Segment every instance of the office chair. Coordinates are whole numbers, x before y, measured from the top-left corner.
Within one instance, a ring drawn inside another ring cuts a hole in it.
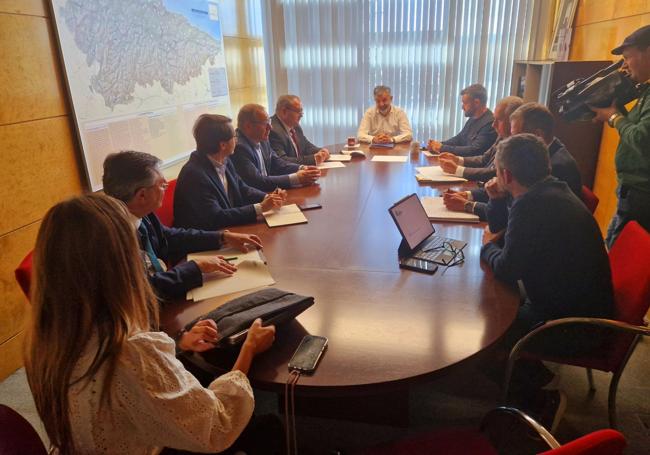
[[[594,214],[599,203],[599,198],[587,187],[583,184],[581,191],[581,198],[585,205],[592,214]]]
[[[19,414],[8,406],[0,404],[0,455],[46,455],[47,452],[39,436],[29,422]]]
[[[162,206],[155,212],[162,224],[169,227],[173,226],[174,216],[173,218],[174,195],[176,183],[176,179],[168,181],[168,186],[163,197]]]
[[[428,455],[436,454],[455,455],[526,455],[530,454],[553,455],[621,455],[626,445],[625,439],[621,433],[610,429],[596,431],[566,444],[562,445],[542,426],[533,419],[517,409],[506,407],[501,407],[488,412],[484,418],[479,429],[467,429],[457,428],[435,430],[395,442],[364,450],[357,455]]]
[[[618,384],[623,371],[641,336],[649,336],[650,332],[643,319],[650,306],[650,235],[637,222],[633,221],[627,224],[609,252],[609,257],[612,274],[615,305],[615,320],[592,318],[566,318],[549,321],[529,333],[518,342],[511,351],[507,365],[504,394],[504,402],[507,403],[510,382],[515,362],[521,357],[532,358],[587,368],[590,391],[595,391],[591,369],[595,369],[612,373],[609,391],[608,406],[610,427],[616,428],[616,396]],[[600,349],[596,352],[573,358],[561,358],[553,356],[546,356],[542,353],[532,353],[525,350],[527,343],[536,336],[544,336],[544,332],[563,326],[606,327],[610,333]]]
[[[14,271],[16,281],[17,281],[21,289],[29,301],[30,297],[30,290],[32,271],[32,261],[33,251],[30,251],[25,257]]]

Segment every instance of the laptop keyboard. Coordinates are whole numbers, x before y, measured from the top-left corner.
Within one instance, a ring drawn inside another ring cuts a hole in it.
[[[442,237],[432,236],[427,243],[423,245],[419,251],[412,256],[414,258],[435,262],[440,256],[445,254],[445,250],[443,248],[443,243],[452,241],[453,240]]]

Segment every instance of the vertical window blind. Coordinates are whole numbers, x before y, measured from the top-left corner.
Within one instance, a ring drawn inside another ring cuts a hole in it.
[[[267,66],[269,72],[286,73],[286,85],[281,86],[271,77],[269,90],[271,109],[277,97],[286,91],[301,97],[305,112],[301,124],[312,141],[319,144],[339,143],[355,133],[364,110],[374,104],[372,89],[377,85],[388,85],[392,90],[395,104],[406,110],[412,125],[416,140],[445,139],[455,134],[465,121],[460,105],[459,91],[473,83],[482,83],[488,90],[488,105],[492,108],[497,100],[510,94],[513,60],[527,59],[534,0],[275,0],[274,5],[263,7],[264,14],[282,14],[281,20],[265,18]],[[278,32],[284,39],[277,40]]]

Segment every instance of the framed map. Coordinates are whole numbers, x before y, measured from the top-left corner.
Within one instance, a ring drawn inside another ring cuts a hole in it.
[[[51,0],[51,7],[89,186],[94,191],[101,189],[102,163],[109,153],[127,149],[148,152],[161,158],[165,167],[185,158],[195,148],[191,130],[195,119],[204,112],[231,115],[222,33],[216,0]]]

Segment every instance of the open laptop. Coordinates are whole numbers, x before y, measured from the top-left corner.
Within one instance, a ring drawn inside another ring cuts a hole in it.
[[[413,193],[397,202],[389,208],[389,212],[402,236],[403,240],[399,250],[399,259],[410,258],[428,261],[438,264],[447,265],[454,261],[456,257],[451,248],[445,247],[447,243],[456,250],[462,250],[467,244],[466,242],[434,235],[435,230],[429,219],[421,202],[417,195]]]

